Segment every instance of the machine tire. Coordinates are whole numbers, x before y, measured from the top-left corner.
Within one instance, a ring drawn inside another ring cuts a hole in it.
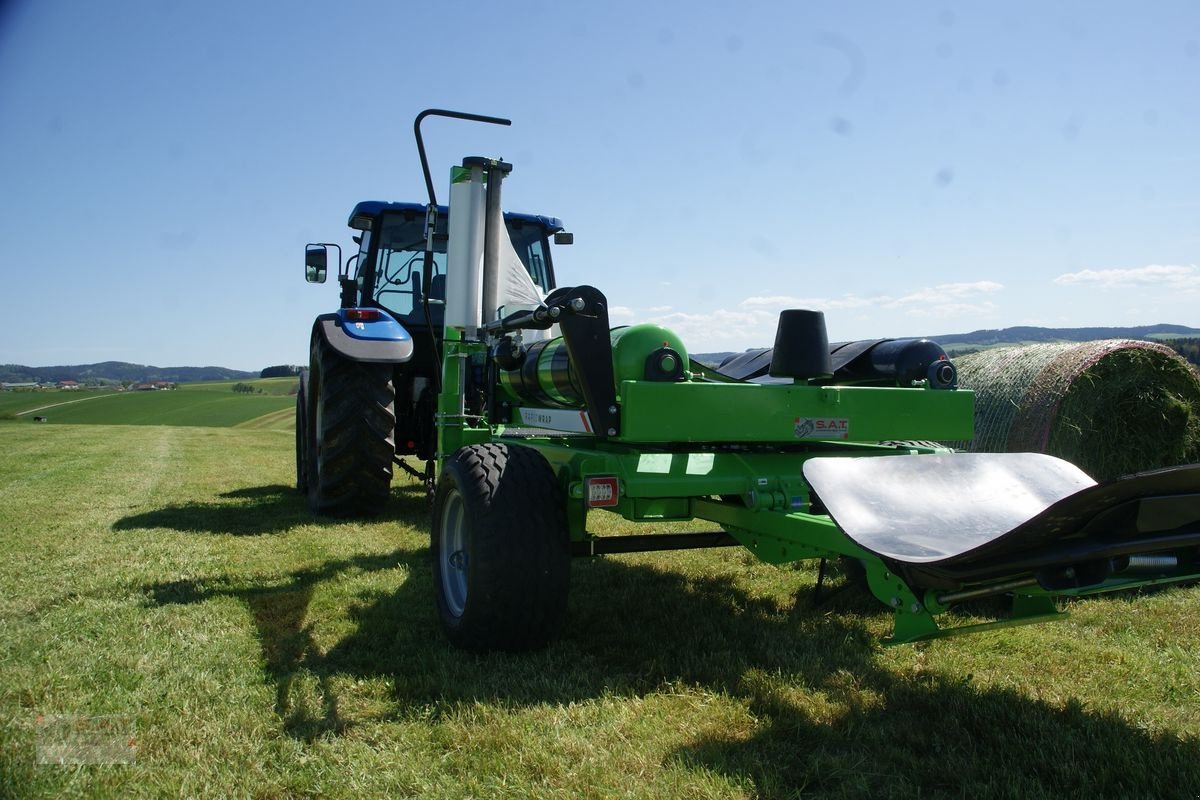
[[[314,512],[331,516],[376,515],[382,511],[388,498],[395,450],[395,392],[390,365],[358,362],[342,357],[318,335],[312,341],[306,404],[306,438],[307,488],[310,507]]]
[[[564,494],[552,468],[535,449],[495,443],[462,447],[446,462],[436,489],[431,547],[436,604],[441,625],[453,646],[476,652],[494,651],[520,652],[543,648],[559,634],[565,617],[569,582],[570,560]]]
[[[310,434],[308,426],[307,405],[307,393],[305,388],[306,378],[302,374],[296,400],[295,427],[296,488],[301,495],[308,495],[308,476],[310,467],[308,463],[308,449],[307,444]]]

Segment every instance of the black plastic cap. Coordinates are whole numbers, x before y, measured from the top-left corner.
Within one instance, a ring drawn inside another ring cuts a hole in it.
[[[769,375],[773,377],[801,379],[828,378],[833,374],[826,327],[823,312],[797,309],[790,309],[780,312]]]

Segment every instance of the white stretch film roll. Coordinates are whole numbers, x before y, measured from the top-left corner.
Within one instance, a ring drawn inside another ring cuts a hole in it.
[[[462,173],[454,172],[450,192],[450,211],[447,265],[445,322],[447,326],[461,328],[472,334],[481,325],[482,291],[482,268],[484,225],[484,190],[481,169],[473,168],[467,178],[455,180]]]

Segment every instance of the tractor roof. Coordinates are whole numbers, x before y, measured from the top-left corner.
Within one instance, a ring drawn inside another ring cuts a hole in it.
[[[425,204],[377,201],[362,201],[355,206],[350,216],[350,220],[359,215],[374,217],[385,212],[416,212],[423,215],[426,209]],[[564,226],[558,218],[553,217],[512,212],[504,212],[505,221],[518,221],[540,225],[547,229],[547,233],[553,233],[563,230]],[[446,206],[439,204],[438,209],[440,214],[446,214],[448,210]]]

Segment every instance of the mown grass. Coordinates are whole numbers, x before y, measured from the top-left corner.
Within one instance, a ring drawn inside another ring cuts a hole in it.
[[[295,406],[290,402],[285,408],[237,423],[233,427],[263,430],[282,430],[293,431],[295,424]]]
[[[291,427],[295,399],[288,394],[296,385],[296,378],[281,378],[246,382],[262,390],[261,395],[233,392],[234,382],[199,384],[182,384],[178,389],[153,391],[92,391],[9,393],[0,396],[0,416],[7,416],[6,422],[32,423],[34,416],[44,416],[50,424],[172,425],[177,426],[226,427],[247,423],[271,414],[258,425],[280,430]],[[11,409],[4,407],[3,401],[8,401]]]
[[[116,393],[111,389],[83,389],[79,390],[24,390],[0,392],[0,419],[11,419],[36,409],[47,407],[57,407]]]
[[[1075,602],[1069,620],[885,650],[878,645],[889,619],[878,603],[847,589],[814,603],[815,569],[767,568],[740,550],[623,556],[574,563],[567,634],[544,653],[472,657],[450,649],[436,628],[427,551],[428,510],[417,485],[399,481],[387,516],[368,522],[314,520],[292,488],[291,439],[285,432],[210,428],[0,425],[0,631],[0,794],[17,797],[128,796],[245,797],[1064,797],[1190,797],[1200,788],[1200,590],[1193,588]],[[66,766],[37,763],[46,719],[62,714],[117,719],[134,740],[132,764]]]

